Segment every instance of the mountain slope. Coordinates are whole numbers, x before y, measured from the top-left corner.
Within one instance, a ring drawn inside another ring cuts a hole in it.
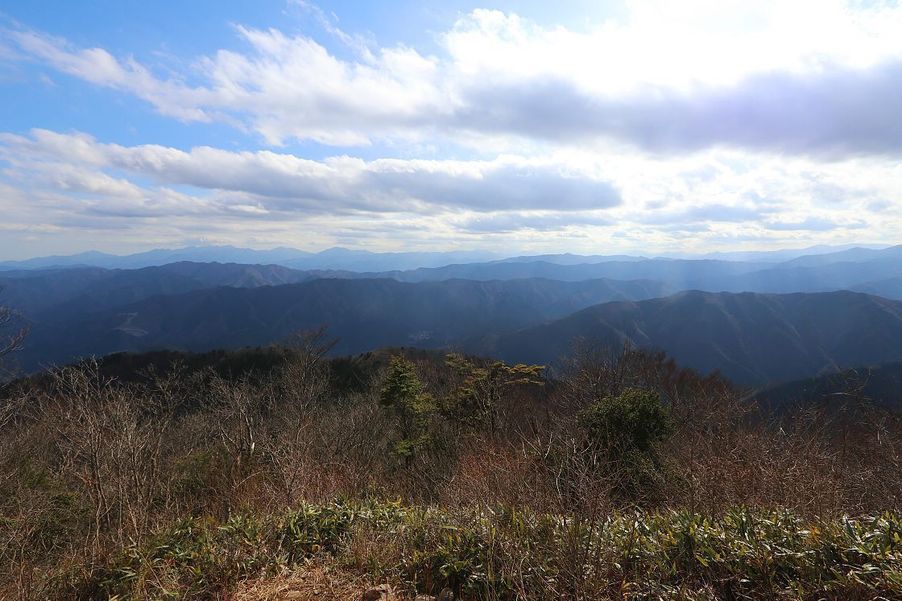
[[[874,294],[896,297],[891,282],[902,275],[902,259],[889,256],[880,256],[859,262],[841,261],[809,266],[795,266],[785,264],[767,269],[720,279],[717,286],[705,288],[714,291],[728,291],[737,292],[748,291],[766,293],[819,292],[846,289],[859,289],[863,286],[869,286]]]
[[[366,272],[408,269],[420,267],[433,267],[453,263],[489,260],[497,256],[490,253],[474,251],[430,252],[398,252],[380,253],[340,248],[332,248],[316,253],[312,253],[290,248],[278,248],[267,250],[259,250],[226,246],[201,246],[172,249],[158,249],[127,255],[113,255],[94,251],[66,256],[50,256],[17,261],[0,262],[0,270],[23,270],[82,267],[98,267],[110,269],[136,269],[179,262],[211,262],[253,264],[274,264],[301,270],[313,270],[332,269]]]
[[[484,282],[457,280],[412,284],[386,279],[320,279],[300,284],[251,288],[217,288],[172,295],[162,295],[90,314],[72,315],[70,319],[36,323],[20,359],[28,370],[41,364],[67,362],[78,356],[126,350],[169,348],[195,351],[266,344],[280,339],[296,331],[325,325],[340,339],[335,352],[351,354],[389,345],[446,346],[468,337],[516,329],[565,315],[584,307],[612,299],[651,298],[667,292],[659,283],[641,281],[629,282],[598,280],[571,283],[540,279]]]
[[[303,270],[316,269],[335,269],[368,273],[395,270],[437,267],[453,264],[485,262],[542,262],[565,265],[629,261],[660,260],[642,256],[620,255],[603,255],[549,254],[502,258],[493,253],[474,251],[418,252],[375,252],[342,248],[332,248],[314,253],[286,247],[264,250],[259,250],[222,245],[158,249],[127,255],[116,255],[93,251],[64,256],[48,256],[16,261],[0,261],[0,270],[25,270],[73,267],[91,267],[133,269],[184,261],[256,264],[275,264]],[[803,249],[788,249],[765,251],[717,252],[703,255],[673,255],[671,259],[703,260],[720,259],[733,262],[783,263],[790,267],[813,266],[836,262],[857,262],[891,255],[902,256],[902,247],[884,248],[814,246]]]
[[[785,262],[781,265],[788,268],[817,266],[838,263],[863,262],[884,259],[891,259],[902,260],[902,244],[885,248],[854,247],[840,251],[818,254],[810,254],[801,256]]]
[[[236,287],[251,287],[297,283],[315,278],[319,274],[299,271],[275,265],[255,265],[181,262],[161,266],[130,270],[112,270],[90,267],[33,271],[0,272],[0,285],[3,304],[16,308],[32,318],[40,320],[50,319],[57,320],[82,312],[92,312],[162,294],[178,294],[206,288],[225,286]]]
[[[496,262],[488,263],[457,264],[436,268],[428,268],[380,274],[381,277],[392,277],[401,281],[417,282],[424,281],[438,281],[455,278],[485,281],[539,277],[567,281],[575,281],[599,278],[608,278],[621,280],[646,279],[665,281],[677,289],[719,282],[727,278],[757,271],[770,265],[763,263],[747,263],[707,260],[643,259],[609,261],[598,263],[582,263],[560,264],[547,261]]]
[[[538,277],[568,281],[597,278],[630,279],[640,278],[661,281],[676,290],[695,289],[709,291],[777,293],[806,292],[821,292],[850,289],[871,284],[877,294],[885,291],[895,297],[892,279],[902,277],[902,259],[895,257],[896,249],[877,251],[858,249],[861,253],[837,254],[833,261],[772,264],[757,262],[741,262],[713,260],[652,259],[617,260],[595,263],[561,263],[545,261],[512,261],[450,265],[437,268],[427,268],[370,275],[374,277],[391,277],[405,282],[436,281],[452,278],[483,280]],[[852,256],[862,256],[862,261],[840,260]],[[885,281],[887,286],[878,286]]]
[[[568,352],[574,339],[582,338],[595,344],[618,345],[626,343],[665,350],[682,365],[706,372],[718,370],[741,385],[757,385],[800,378],[855,365],[882,363],[902,359],[902,302],[851,292],[779,295],[712,293],[692,291],[665,298],[634,302],[612,302],[589,308],[559,320],[497,337],[488,337],[471,344],[471,350],[495,355],[510,361],[549,363]]]
[[[312,253],[289,248],[279,248],[262,251],[231,246],[200,246],[175,249],[158,249],[127,255],[115,255],[91,251],[74,255],[41,257],[19,261],[10,261],[0,262],[0,270],[22,270],[85,267],[99,267],[109,269],[137,269],[179,262],[214,262],[255,264],[280,264],[286,261],[296,260],[312,256]]]
[[[867,282],[854,286],[852,290],[889,298],[898,299],[902,299],[902,276]]]
[[[802,406],[838,407],[863,400],[898,412],[902,411],[902,361],[880,365],[856,368],[812,378],[798,380],[767,388],[757,392],[754,398],[763,407],[770,410],[777,410]]]
[[[48,262],[84,261],[122,267],[132,267],[192,259],[203,261],[225,258],[246,264],[244,270],[252,267],[246,263],[267,263],[259,269],[284,269],[305,270],[321,277],[326,269],[328,276],[352,278],[390,278],[407,282],[441,281],[451,279],[469,279],[481,281],[538,278],[572,281],[603,278],[623,280],[646,279],[661,281],[673,290],[691,290],[773,293],[822,292],[847,289],[858,290],[894,298],[902,298],[894,281],[902,277],[902,246],[881,249],[857,248],[799,256],[783,251],[738,255],[746,260],[651,258],[632,256],[587,256],[560,254],[515,257],[487,262],[472,262],[485,254],[468,252],[428,253],[376,253],[336,248],[314,254],[284,249],[257,251],[227,247],[204,247],[142,253],[125,257],[90,254],[71,257],[53,257],[17,264],[30,269]],[[303,281],[303,277],[264,277],[256,283],[250,274],[247,282],[215,281],[211,285],[249,286]],[[6,271],[0,271],[0,286],[3,279],[25,279],[31,271],[23,269],[13,272],[6,263]],[[178,286],[174,281],[169,288],[161,287],[158,293],[172,293],[205,287],[211,284]],[[792,257],[787,260],[775,260],[776,257]],[[133,301],[147,295],[136,294]],[[58,278],[65,277],[58,268]]]

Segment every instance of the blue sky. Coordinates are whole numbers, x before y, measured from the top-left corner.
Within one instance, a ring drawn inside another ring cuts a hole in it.
[[[484,5],[478,2],[454,2],[428,3],[412,0],[381,3],[346,1],[302,4],[283,0],[263,0],[252,2],[218,2],[210,0],[149,2],[107,0],[78,3],[56,0],[45,2],[0,3],[6,27],[31,29],[62,38],[81,47],[102,47],[117,56],[132,56],[144,63],[180,70],[184,61],[225,49],[242,52],[244,45],[233,29],[237,25],[262,29],[276,28],[287,33],[315,36],[320,43],[338,56],[348,56],[348,48],[322,28],[321,18],[380,45],[407,44],[429,52],[440,52],[434,37],[458,18]],[[135,98],[108,93],[75,77],[62,76],[41,65],[6,65],[3,82],[12,91],[0,97],[0,109],[13,120],[10,130],[24,133],[35,127],[89,132],[100,139],[121,144],[156,143],[187,149],[196,144],[261,149],[269,146],[257,137],[218,123],[187,123],[160,117]],[[594,8],[597,2],[576,2],[556,6],[552,3],[531,0],[495,3],[491,6],[545,22],[579,29],[593,20],[625,10],[620,4]],[[328,156],[336,150],[294,139],[282,148],[310,156]],[[48,93],[47,79],[53,80],[54,92]]]
[[[624,2],[313,2],[297,0],[246,2],[0,2],[0,210],[0,259],[97,249],[115,253],[208,241],[264,248],[283,245],[315,250],[335,245],[374,250],[480,249],[512,252],[689,252],[848,243],[898,243],[902,224],[902,105],[902,10],[896,2],[741,2],[632,0]]]

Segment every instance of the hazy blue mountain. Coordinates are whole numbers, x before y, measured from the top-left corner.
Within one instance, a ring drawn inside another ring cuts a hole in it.
[[[867,282],[854,286],[853,290],[894,299],[902,299],[902,276]]]
[[[570,281],[598,278],[625,279],[647,279],[663,281],[675,289],[716,286],[734,276],[751,273],[766,268],[769,264],[703,260],[643,259],[624,261],[610,261],[598,263],[561,264],[544,261],[498,262],[487,263],[458,264],[435,268],[426,268],[381,274],[403,281],[437,281],[456,278],[482,281],[516,279],[536,277]]]
[[[718,370],[739,384],[756,386],[768,383],[808,377],[846,367],[902,360],[902,303],[860,293],[846,292],[783,295],[712,293],[691,291],[664,298],[635,302],[611,302],[585,309],[565,318],[500,336],[489,336],[471,343],[471,350],[513,361],[549,363],[571,350],[574,340],[583,339],[594,344],[619,346],[626,343],[642,347],[664,350],[684,366],[707,372]]]
[[[170,250],[155,250],[124,257],[122,263],[116,267],[133,268],[163,265],[178,262],[211,262],[249,264],[282,265],[289,261],[309,256],[311,253],[291,248],[281,247],[268,250],[258,250],[229,246],[201,246]]]
[[[870,284],[868,291],[898,298],[892,279],[902,276],[902,253],[897,258],[895,248],[878,251],[859,249],[866,252],[858,262],[837,260],[851,256],[837,254],[836,258],[817,264],[744,262],[711,260],[661,259],[639,259],[610,261],[595,263],[557,263],[521,260],[449,265],[441,267],[371,274],[370,277],[390,277],[403,281],[437,281],[454,278],[485,280],[538,277],[568,281],[596,278],[627,279],[639,278],[660,281],[675,290],[695,289],[709,291],[781,293],[800,292],[820,292],[859,288]]]
[[[9,261],[0,263],[0,269],[39,269],[86,266],[114,269],[134,269],[180,262],[211,262],[257,264],[279,264],[309,256],[311,253],[289,248],[279,248],[263,251],[224,245],[225,246],[199,246],[174,249],[159,249],[128,255],[115,255],[93,252],[84,253],[68,256],[55,256],[38,258],[21,261]]]
[[[782,266],[789,268],[824,265],[834,263],[848,263],[853,262],[857,263],[875,260],[890,259],[902,260],[902,245],[885,248],[854,247],[835,252],[806,255],[784,262]]]
[[[166,348],[193,351],[261,345],[280,340],[292,332],[326,325],[339,340],[335,353],[351,354],[386,346],[418,346],[424,348],[459,348],[512,361],[551,363],[569,352],[577,338],[606,346],[628,344],[668,351],[680,364],[706,372],[718,370],[741,385],[756,386],[818,375],[851,366],[902,361],[902,302],[847,291],[812,294],[775,294],[686,292],[659,299],[667,290],[659,282],[596,280],[569,282],[541,279],[496,281],[448,280],[410,284],[389,279],[318,279],[298,284],[249,288],[225,287],[162,295],[89,313],[74,311],[64,319],[36,321],[26,349],[18,356],[29,370],[43,364],[67,362],[79,356]]]
[[[647,257],[627,255],[583,255],[567,253],[560,254],[524,255],[499,259],[491,263],[523,263],[540,262],[551,263],[559,265],[572,265],[597,263],[619,261],[639,261],[646,260]]]
[[[724,278],[718,282],[706,282],[709,284],[696,287],[714,291],[745,291],[782,293],[795,292],[815,292],[848,289],[856,289],[868,283],[872,284],[872,291],[881,295],[885,292],[891,293],[894,287],[887,281],[883,287],[878,283],[902,276],[902,259],[885,254],[879,256],[859,262],[829,262],[818,265],[781,264],[771,268]]]
[[[850,245],[817,245],[799,249],[782,249],[759,251],[727,251],[706,253],[694,256],[687,254],[674,256],[679,258],[712,259],[734,261],[744,261],[778,263],[787,262],[802,257],[817,257],[831,254],[835,254],[852,249],[858,249],[867,250],[884,248],[884,246],[877,245],[871,246]],[[854,257],[853,252],[849,257]]]
[[[315,272],[303,272],[276,265],[253,265],[180,262],[163,266],[129,270],[88,267],[45,270],[0,272],[0,302],[23,312],[32,318],[45,319],[57,319],[70,316],[79,312],[90,312],[143,299],[153,295],[174,294],[221,286],[250,287],[296,283],[309,280],[323,274]]]
[[[568,253],[500,257],[495,253],[480,251],[414,252],[374,252],[341,248],[333,248],[314,253],[284,247],[267,250],[259,250],[220,245],[216,246],[195,246],[176,249],[159,249],[122,256],[93,251],[65,256],[50,256],[17,261],[0,261],[0,270],[23,270],[84,266],[131,269],[184,261],[282,265],[299,269],[332,269],[362,272],[403,271],[420,268],[432,268],[465,263],[528,263],[539,262],[563,265],[570,265],[653,260],[709,260],[758,263],[764,266],[785,262],[791,267],[820,265],[833,262],[861,261],[884,256],[902,256],[899,251],[902,247],[887,249],[872,247],[834,246],[814,246],[803,249],[786,249],[766,251],[719,252],[696,255],[687,254],[656,257],[629,255],[583,255]]]
[[[26,270],[92,266],[97,267],[108,267],[114,262],[120,259],[118,256],[94,251],[81,253],[63,256],[59,255],[40,257],[16,261],[6,261],[0,262],[0,270]]]
[[[710,291],[811,292],[852,289],[902,276],[902,246],[883,248],[850,247],[839,250],[830,247],[745,253],[722,253],[716,258],[685,258],[559,254],[497,258],[480,251],[377,253],[339,248],[312,253],[285,248],[262,251],[223,246],[150,251],[121,257],[97,253],[85,253],[68,257],[52,257],[0,264],[0,270],[15,271],[82,266],[129,269],[180,262],[227,262],[247,264],[279,265],[302,271],[326,271],[340,277],[391,278],[406,282],[437,281],[448,279],[501,280],[538,277],[566,281],[603,278],[618,279],[651,279],[663,282],[672,289],[697,289]],[[878,286],[867,289],[897,296],[889,282],[886,290]]]
[[[285,261],[281,264],[298,269],[342,270],[358,272],[377,272],[414,269],[424,267],[436,267],[453,263],[486,261],[495,258],[495,254],[478,251],[418,252],[392,252],[378,253],[340,248],[333,248],[309,256]]]
[[[340,339],[335,352],[356,353],[382,346],[407,345],[439,347],[489,332],[502,332],[540,323],[606,300],[652,298],[669,292],[658,283],[646,281],[627,282],[603,280],[568,282],[541,279],[483,282],[455,280],[411,284],[388,279],[319,279],[299,284],[250,288],[211,288],[180,294],[161,295],[93,312],[64,312],[64,318],[38,320],[19,358],[28,370],[42,364],[67,362],[78,356],[126,350],[169,348],[195,351],[265,344],[280,339],[293,332],[325,325]]]
[[[228,246],[199,246],[176,249],[160,249],[122,256],[91,252],[68,256],[51,256],[18,261],[0,262],[0,270],[24,270],[75,267],[93,267],[131,269],[163,265],[176,262],[209,262],[255,264],[273,264],[303,270],[343,270],[364,272],[398,270],[445,265],[451,263],[492,260],[498,257],[490,253],[473,251],[381,253],[334,248],[317,253],[312,253],[290,248],[279,248],[268,250],[258,250]]]

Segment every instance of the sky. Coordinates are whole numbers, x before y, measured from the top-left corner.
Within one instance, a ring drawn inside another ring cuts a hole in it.
[[[660,253],[795,248],[818,244],[902,244],[902,7],[898,2],[818,0],[662,0],[481,2],[257,0],[253,2],[96,0],[92,2],[0,0],[0,260],[95,250],[118,253],[201,244],[316,250],[337,246],[375,251],[482,250],[497,252]]]

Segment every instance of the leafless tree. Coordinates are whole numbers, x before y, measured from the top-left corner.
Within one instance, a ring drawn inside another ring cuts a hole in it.
[[[279,407],[273,412],[272,427],[266,447],[274,472],[274,478],[286,505],[293,503],[300,488],[310,470],[311,446],[318,441],[313,429],[314,415],[328,394],[330,374],[327,355],[338,341],[329,337],[325,326],[315,329],[298,332],[288,337],[282,344],[291,351],[291,356],[276,378]]]
[[[23,320],[21,314],[10,307],[0,306],[0,359],[13,352],[21,349],[29,330],[27,325],[22,324]]]
[[[329,382],[329,369],[327,356],[338,341],[328,336],[326,327],[320,327],[315,329],[298,332],[290,336],[283,342],[284,346],[292,351],[292,357],[282,369],[281,385],[291,405],[296,408],[301,409],[321,399],[327,390]]]

